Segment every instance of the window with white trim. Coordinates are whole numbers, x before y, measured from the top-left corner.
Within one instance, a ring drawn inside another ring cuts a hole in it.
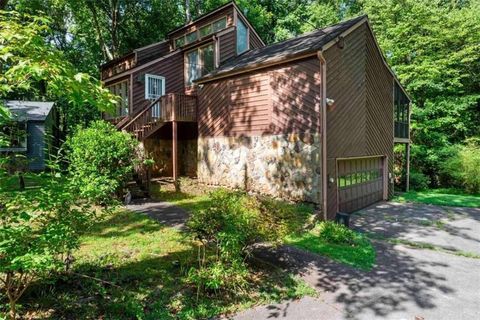
[[[110,115],[114,117],[127,116],[129,113],[129,80],[118,82],[107,87],[108,90],[113,94],[120,97],[114,114]]]
[[[146,74],[145,77],[145,99],[148,100],[155,100],[163,95],[165,95],[165,78],[161,76],[156,75]]]

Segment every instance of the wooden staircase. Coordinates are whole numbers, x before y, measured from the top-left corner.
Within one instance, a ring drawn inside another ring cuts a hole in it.
[[[148,106],[132,117],[127,117],[116,124],[116,127],[122,130],[132,133],[138,140],[142,141],[150,136],[167,123],[170,122],[195,122],[197,119],[196,96],[192,95],[179,94],[175,93],[171,93],[160,97],[152,102],[148,102]]]

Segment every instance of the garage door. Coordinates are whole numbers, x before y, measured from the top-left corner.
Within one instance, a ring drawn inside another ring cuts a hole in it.
[[[358,210],[383,199],[384,190],[383,167],[384,157],[371,157],[369,158],[359,158],[338,160],[338,176],[337,180],[339,203],[339,212],[352,212]]]

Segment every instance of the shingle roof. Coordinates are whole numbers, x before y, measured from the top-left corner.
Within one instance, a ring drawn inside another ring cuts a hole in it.
[[[267,64],[274,61],[318,51],[325,45],[332,40],[336,38],[344,32],[366,17],[367,16],[363,15],[337,24],[325,27],[303,35],[267,46],[251,50],[243,54],[226,61],[226,62],[210,73],[195,81],[200,82],[234,71],[238,71],[244,69],[248,69],[253,65]]]
[[[55,102],[48,102],[28,101],[8,100],[10,101],[5,101],[5,105],[12,113],[18,117],[26,117],[26,120],[31,121],[44,121],[50,112]]]

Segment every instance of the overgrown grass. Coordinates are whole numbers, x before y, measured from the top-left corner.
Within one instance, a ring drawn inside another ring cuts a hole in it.
[[[233,312],[259,304],[275,302],[290,298],[296,298],[306,295],[314,295],[315,291],[303,282],[289,274],[259,266],[253,270],[248,290],[229,295],[201,297],[197,302],[196,291],[186,281],[187,270],[196,263],[197,253],[196,246],[189,236],[175,229],[163,226],[145,216],[126,211],[109,214],[90,231],[82,237],[82,246],[74,255],[76,260],[73,266],[73,271],[62,276],[41,280],[30,289],[22,300],[23,310],[30,314],[41,315],[47,318],[68,318],[74,314],[76,318],[134,319],[202,319]]]
[[[466,194],[459,190],[453,189],[428,189],[430,190],[418,191],[410,191],[396,196],[393,200],[401,202],[415,202],[428,204],[445,206],[468,207],[480,207],[480,195],[476,195]]]
[[[364,270],[371,270],[374,266],[376,257],[374,249],[369,240],[363,235],[354,231],[348,230],[349,237],[349,241],[334,241],[330,240],[338,237],[326,236],[322,234],[324,227],[324,223],[319,223],[310,231],[298,234],[287,236],[286,241],[289,244],[306,250],[318,254],[324,255],[336,261]]]

